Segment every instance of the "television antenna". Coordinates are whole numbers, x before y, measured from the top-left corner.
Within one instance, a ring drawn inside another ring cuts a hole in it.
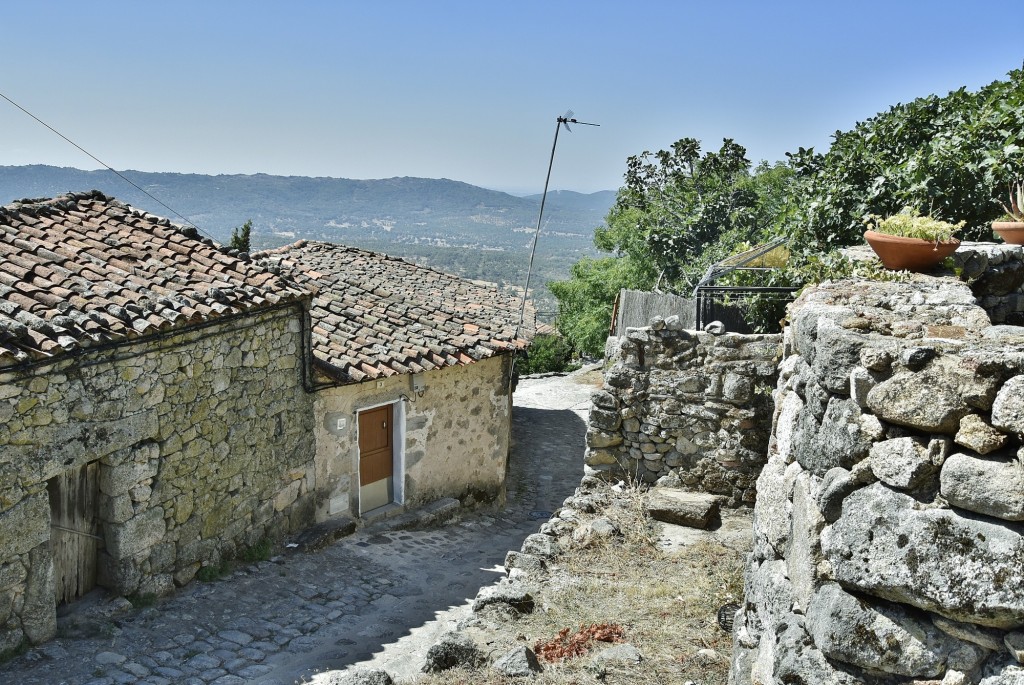
[[[565,114],[556,118],[556,127],[538,217],[530,258],[525,288],[523,292],[523,298],[519,320],[515,332],[514,339],[518,339],[525,316],[525,310],[532,274],[534,259],[541,229],[544,211],[555,154],[557,147],[559,131],[564,126],[567,132],[573,132],[568,124],[592,126],[597,127],[601,124],[580,121],[575,118],[573,110],[567,110]],[[513,357],[511,375],[515,367],[515,358]]]

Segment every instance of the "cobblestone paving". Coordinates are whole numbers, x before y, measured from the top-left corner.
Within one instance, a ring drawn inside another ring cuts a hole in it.
[[[428,530],[408,531],[386,530],[387,523],[369,526],[317,553],[285,555],[238,570],[220,581],[195,583],[150,607],[105,619],[97,610],[102,600],[88,597],[59,620],[58,638],[0,666],[0,683],[90,685],[112,685],[117,683],[234,685],[244,683],[275,685],[302,682],[319,672],[365,662],[418,631],[439,623],[435,619],[472,599],[480,587],[496,580],[507,549],[518,549],[525,536],[536,531],[541,521],[530,514],[554,510],[572,492],[582,475],[583,436],[591,389],[579,376],[524,379],[516,392],[507,507],[501,511],[465,512],[456,523]]]

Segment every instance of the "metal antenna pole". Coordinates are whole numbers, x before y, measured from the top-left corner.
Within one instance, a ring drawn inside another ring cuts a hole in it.
[[[565,121],[565,117],[559,117],[556,121],[556,129],[550,156],[548,169],[541,201],[530,258],[520,315],[515,337],[517,339],[525,317],[525,311],[532,275],[532,271],[536,249],[542,224],[543,215],[554,161],[560,127]]]
[[[571,123],[593,126],[599,126],[599,124],[580,122],[573,118],[573,113],[570,109],[565,115],[556,118],[556,129],[553,141],[545,183],[532,247],[519,319],[513,339],[518,340],[525,317],[525,311],[532,275],[533,265],[542,224],[542,220],[558,141],[559,128],[564,125],[567,131],[572,131],[567,124]],[[510,378],[514,375],[516,358],[513,356],[510,372]]]

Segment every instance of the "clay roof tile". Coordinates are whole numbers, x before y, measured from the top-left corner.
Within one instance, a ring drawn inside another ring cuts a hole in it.
[[[0,313],[5,303],[38,317],[27,325],[30,334],[12,349],[0,348],[0,367],[102,342],[126,340],[142,333],[237,314],[284,301],[298,301],[310,296],[305,289],[266,271],[263,267],[226,254],[212,242],[187,236],[195,230],[174,225],[168,220],[133,209],[95,191],[61,196],[53,199],[15,202],[0,209],[0,288]],[[59,316],[79,324],[54,338],[57,330],[45,322]],[[172,296],[176,306],[161,305],[159,314],[141,303],[155,301]]]

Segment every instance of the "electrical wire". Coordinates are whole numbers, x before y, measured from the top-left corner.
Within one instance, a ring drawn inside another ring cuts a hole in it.
[[[0,91],[0,97],[49,130],[67,142],[133,187],[172,213],[186,224],[212,240],[216,240],[212,236],[187,218],[161,200],[150,193],[72,140],[52,126],[41,119]]]

